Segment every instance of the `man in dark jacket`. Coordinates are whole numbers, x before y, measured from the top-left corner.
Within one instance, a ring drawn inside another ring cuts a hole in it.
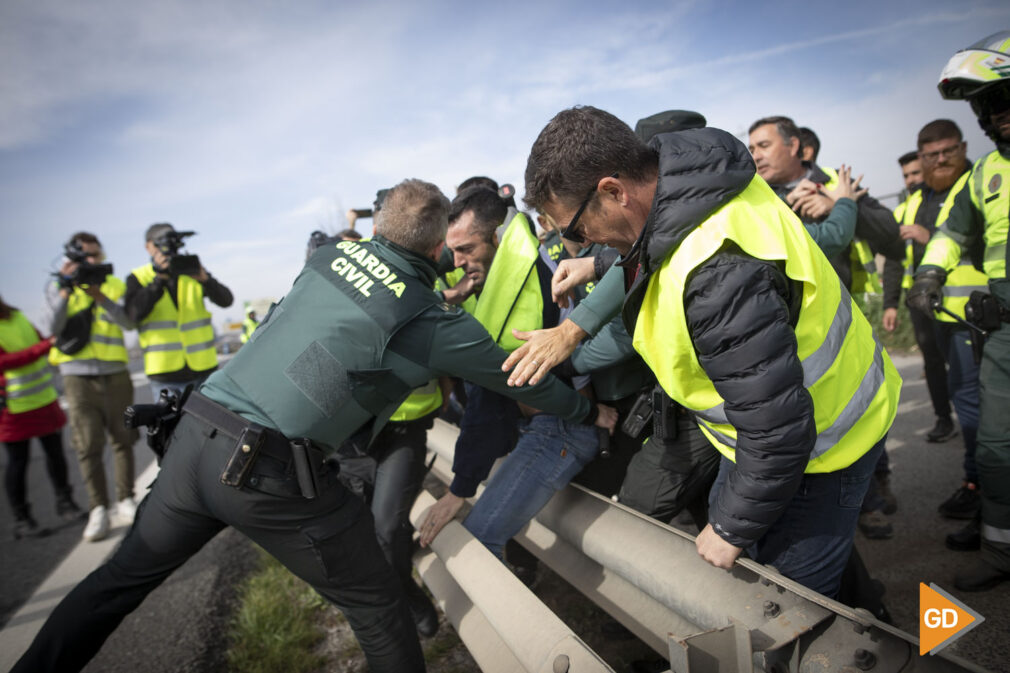
[[[627,292],[622,313],[635,345],[670,396],[688,410],[724,459],[710,499],[709,522],[696,539],[698,553],[711,564],[728,569],[745,548],[759,561],[775,565],[784,575],[827,595],[835,595],[849,552],[859,507],[895,412],[901,379],[821,252],[802,234],[792,213],[755,175],[755,166],[745,147],[723,130],[703,129],[660,135],[643,146],[627,126],[605,111],[584,107],[562,111],[547,125],[534,144],[526,170],[526,202],[566,224],[565,233],[615,247],[621,252]],[[568,320],[555,329],[518,335],[531,340],[507,359],[513,385],[539,381],[586,333]]]

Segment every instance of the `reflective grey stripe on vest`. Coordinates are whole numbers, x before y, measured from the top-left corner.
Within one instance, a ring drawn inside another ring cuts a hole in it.
[[[142,348],[143,352],[147,353],[152,352],[159,352],[183,350],[183,347],[181,343],[168,343],[164,344],[157,344]]]
[[[871,260],[863,264],[863,269],[867,272],[874,275],[877,271],[875,261],[871,259]]]
[[[90,341],[111,345],[123,346],[125,342],[122,337],[115,337],[103,335],[92,335]]]
[[[36,371],[18,376],[7,376],[6,378],[8,387],[26,384],[46,376],[50,374],[48,367],[44,367]]]
[[[988,155],[986,155],[977,160],[973,167],[972,182],[973,191],[977,201],[978,208],[982,209],[985,197],[984,192],[984,172],[982,168]]]
[[[846,290],[842,288],[839,304],[826,337],[820,346],[803,360],[801,364],[804,372],[804,387],[809,389],[828,371],[837,358],[843,343],[851,325],[852,315],[852,299]],[[725,424],[729,423],[725,413],[724,402],[707,410],[693,411],[694,415],[711,423]]]
[[[881,345],[877,342],[872,363],[850,401],[832,424],[818,435],[810,455],[811,460],[821,456],[836,445],[841,439],[862,417],[871,404],[885,379],[885,374]],[[734,449],[737,449],[737,441],[712,427],[696,411],[694,414],[711,434],[721,443]]]
[[[993,245],[987,247],[984,252],[984,262],[995,262],[1004,259],[1007,255],[1007,246],[1006,242],[1001,244]]]
[[[27,388],[14,391],[8,390],[6,394],[8,399],[14,399],[29,396],[45,389],[51,385],[50,381],[46,380]]]
[[[969,297],[973,291],[988,292],[988,285],[974,286],[958,286],[944,285],[942,289],[942,295],[948,297]]]
[[[169,329],[177,327],[177,323],[174,321],[151,321],[146,323],[142,323],[138,328],[138,332],[144,332],[152,330]]]
[[[1010,529],[995,527],[989,524],[983,523],[981,527],[981,535],[983,539],[990,541],[999,543],[1010,544]]]
[[[179,326],[180,331],[187,331],[192,330],[211,325],[211,320],[208,316],[208,318],[201,319],[184,323]]]
[[[873,360],[851,400],[832,424],[818,435],[811,459],[819,457],[837,444],[841,439],[862,417],[870,406],[885,379],[885,372],[881,344],[876,341]]]
[[[208,341],[196,344],[191,344],[186,346],[185,349],[187,353],[192,353],[204,350],[213,349],[214,347],[214,340]]]

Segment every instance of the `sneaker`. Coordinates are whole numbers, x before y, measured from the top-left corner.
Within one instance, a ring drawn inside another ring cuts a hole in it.
[[[947,535],[945,539],[945,546],[949,549],[955,551],[975,551],[980,549],[980,522],[977,517],[961,529],[953,533]]]
[[[890,515],[895,514],[898,508],[896,498],[891,490],[889,486],[889,476],[885,474],[880,475],[876,474],[874,476],[879,494],[884,504],[882,510],[883,514]]]
[[[858,519],[858,527],[865,537],[869,539],[890,539],[893,535],[893,527],[882,511],[877,510],[861,512]]]
[[[944,517],[956,519],[974,519],[980,511],[981,501],[977,485],[966,481],[955,493],[938,507],[938,512]]]
[[[137,506],[132,497],[128,497],[118,502],[116,506],[115,515],[116,522],[122,525],[128,525],[132,524],[136,514]]]
[[[65,494],[58,497],[56,501],[56,512],[59,517],[65,521],[70,522],[76,521],[85,518],[85,514],[81,508],[77,505],[69,494]]]
[[[89,517],[82,536],[85,541],[91,542],[95,542],[105,538],[108,534],[110,525],[108,513],[105,506],[98,505],[90,511]]]
[[[927,435],[927,442],[934,443],[944,442],[954,437],[957,433],[955,427],[950,417],[938,417],[936,423],[933,428]]]

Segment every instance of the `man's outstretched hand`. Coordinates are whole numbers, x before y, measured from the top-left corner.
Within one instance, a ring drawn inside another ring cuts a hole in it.
[[[502,366],[503,371],[512,373],[508,380],[509,386],[521,386],[528,382],[533,385],[542,380],[549,371],[567,358],[587,333],[572,321],[567,319],[554,328],[524,332],[513,329],[513,337],[526,342],[507,357]]]

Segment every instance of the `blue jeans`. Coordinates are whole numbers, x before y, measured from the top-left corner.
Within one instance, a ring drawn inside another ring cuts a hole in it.
[[[598,453],[598,440],[595,427],[567,422],[554,415],[540,414],[520,422],[520,438],[515,447],[492,477],[485,490],[463,523],[464,527],[501,560],[506,542],[519,532],[543,507],[557,491],[564,487]]]
[[[838,591],[841,576],[849,557],[860,508],[886,440],[885,436],[851,466],[835,472],[819,474],[805,474],[796,493],[778,520],[753,544],[745,550],[756,561],[774,566],[781,574],[828,597],[834,597]],[[734,464],[724,457],[710,495],[710,511]]]
[[[965,481],[978,484],[978,473],[975,460],[976,447],[979,422],[979,402],[980,396],[979,367],[974,361],[968,329],[953,323],[938,323],[938,330],[949,368],[947,377],[950,394],[960,424],[965,447],[963,467]]]

